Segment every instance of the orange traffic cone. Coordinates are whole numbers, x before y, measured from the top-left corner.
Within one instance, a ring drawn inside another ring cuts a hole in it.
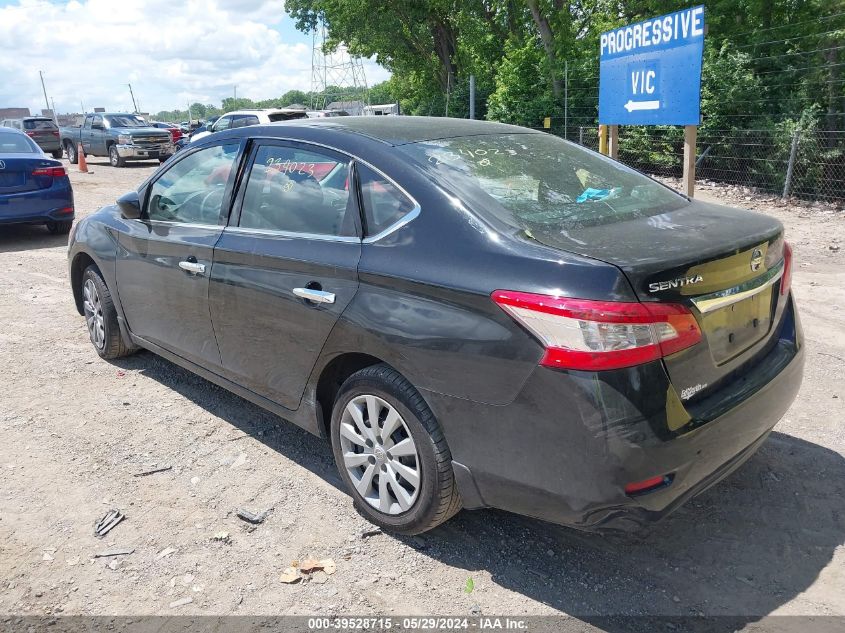
[[[83,173],[89,173],[89,171],[82,144],[80,142],[77,149],[78,159],[78,163],[79,171]]]

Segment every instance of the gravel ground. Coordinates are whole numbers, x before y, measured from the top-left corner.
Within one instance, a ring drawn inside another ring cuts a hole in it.
[[[794,286],[807,338],[808,361],[802,393],[761,450],[733,476],[697,498],[647,534],[636,537],[590,535],[497,511],[464,512],[429,535],[407,538],[378,533],[354,511],[336,476],[329,448],[318,439],[147,351],[113,364],[100,360],[90,346],[83,320],[75,311],[67,281],[66,238],[50,236],[42,227],[4,227],[0,233],[0,374],[0,614],[31,614],[572,614],[577,628],[603,627],[601,615],[654,614],[690,615],[845,614],[845,438],[842,421],[845,416],[845,213],[841,208],[786,205],[745,192],[705,185],[698,195],[769,212],[784,222],[796,254]],[[134,187],[155,168],[150,164],[114,169],[94,158],[89,175],[71,171],[80,218]],[[336,574],[315,574],[310,582],[288,585],[278,579],[291,560],[334,558]],[[128,516],[103,539],[93,537],[92,525],[112,507]],[[261,526],[251,527],[235,516],[236,509],[273,510]],[[132,548],[130,555],[94,559],[93,554],[114,548]],[[171,469],[144,477],[133,475],[163,466]]]

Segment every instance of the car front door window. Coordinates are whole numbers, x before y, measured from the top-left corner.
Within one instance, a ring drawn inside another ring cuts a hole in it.
[[[154,221],[215,225],[220,223],[222,205],[227,184],[240,146],[235,143],[206,148],[193,153],[176,163],[159,177],[151,187],[146,213],[148,219]]]
[[[219,119],[213,124],[212,129],[213,132],[217,132],[222,131],[228,129],[231,125],[232,121],[232,117],[224,116]]]

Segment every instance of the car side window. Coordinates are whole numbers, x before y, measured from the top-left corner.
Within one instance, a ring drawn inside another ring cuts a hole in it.
[[[385,177],[365,165],[360,163],[356,165],[366,226],[367,236],[372,236],[382,232],[401,220],[412,211],[416,205],[390,181]]]
[[[228,129],[232,122],[232,117],[228,116],[223,116],[214,123],[212,127],[212,131],[217,132]]]
[[[257,116],[251,115],[247,115],[242,117],[242,121],[241,126],[250,126],[259,124],[259,120]]]
[[[236,142],[202,149],[177,162],[162,174],[153,184],[150,191],[146,217],[151,220],[214,225],[219,224],[226,186],[230,179],[238,152],[239,146]]]
[[[245,228],[272,230],[303,234],[333,236],[356,236],[356,208],[350,201],[348,185],[349,159],[320,149],[294,146],[262,145],[257,149],[244,194],[239,226]]]

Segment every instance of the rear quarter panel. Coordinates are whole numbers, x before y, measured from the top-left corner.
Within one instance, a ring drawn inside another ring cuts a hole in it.
[[[490,299],[493,290],[505,289],[588,298],[633,300],[633,291],[619,269],[601,262],[567,254],[497,232],[470,213],[462,203],[435,186],[405,161],[375,166],[401,184],[422,207],[418,218],[376,242],[363,244],[359,268],[359,289],[323,348],[322,365],[343,352],[366,353],[386,361],[403,374],[416,388],[489,404],[506,404],[514,399],[544,353],[541,345]]]

